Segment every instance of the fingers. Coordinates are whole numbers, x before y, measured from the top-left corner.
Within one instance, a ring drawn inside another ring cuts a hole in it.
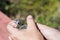
[[[19,40],[17,38],[12,36],[11,34],[9,37],[9,40]]]
[[[15,24],[15,21],[11,21],[13,22],[10,22],[7,26],[8,31],[12,34],[14,34],[19,30],[16,28],[17,24]]]
[[[44,25],[37,23],[38,27],[42,33],[47,39],[48,40],[60,40],[60,32],[57,30]]]
[[[12,39],[9,35],[9,38],[8,36],[9,40],[13,40]]]
[[[30,30],[36,30],[37,29],[34,21],[31,15],[30,14],[27,18],[27,25],[28,25],[27,29]]]

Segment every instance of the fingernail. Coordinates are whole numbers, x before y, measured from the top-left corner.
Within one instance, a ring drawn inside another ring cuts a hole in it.
[[[30,19],[34,18],[30,15],[27,17]]]

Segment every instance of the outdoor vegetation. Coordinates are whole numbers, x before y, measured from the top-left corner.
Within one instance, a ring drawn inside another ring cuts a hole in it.
[[[53,27],[59,29],[60,29],[60,0],[1,0],[0,3],[0,10],[3,12],[12,19],[19,18],[23,20],[26,20],[24,19],[28,16],[26,15],[32,15],[34,17],[35,21],[36,21],[42,24],[47,25],[51,27]]]

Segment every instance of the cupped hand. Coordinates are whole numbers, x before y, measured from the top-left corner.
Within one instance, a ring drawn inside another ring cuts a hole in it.
[[[8,30],[10,34],[9,39],[10,40],[44,40],[43,37],[39,31],[36,27],[35,23],[31,15],[30,14],[27,18],[27,29],[23,29],[19,30],[16,28],[18,26],[14,23],[15,21],[10,22],[7,27]]]

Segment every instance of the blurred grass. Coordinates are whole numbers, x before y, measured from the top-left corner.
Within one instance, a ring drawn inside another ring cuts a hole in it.
[[[33,15],[33,16],[35,19],[35,21],[39,22],[39,23],[47,25],[58,29],[60,28],[60,0],[12,0],[12,2],[8,1],[11,3],[9,4],[5,2],[8,0],[5,1],[3,0],[0,4],[4,9],[5,13],[9,15],[8,16],[12,18],[12,19],[19,18],[23,20],[26,20],[24,19],[28,16],[26,15]],[[8,4],[8,5],[7,6],[7,4]]]

